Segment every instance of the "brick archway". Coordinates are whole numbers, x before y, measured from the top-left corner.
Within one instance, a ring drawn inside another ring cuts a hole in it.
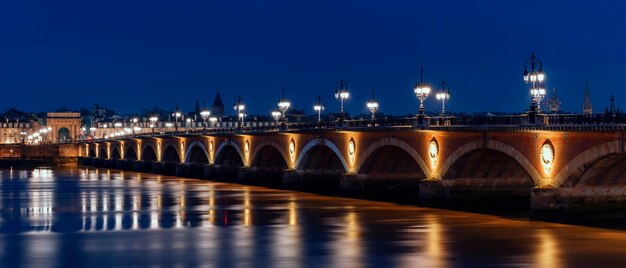
[[[80,113],[76,112],[51,112],[47,114],[46,124],[50,129],[50,137],[52,142],[59,142],[59,130],[64,128],[69,131],[69,137],[70,141],[75,141],[78,137],[80,132],[81,118]]]

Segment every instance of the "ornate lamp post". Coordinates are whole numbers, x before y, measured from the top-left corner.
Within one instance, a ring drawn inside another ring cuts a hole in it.
[[[534,53],[532,53],[530,58],[525,61],[524,65],[524,69],[523,78],[525,83],[530,86],[531,100],[529,115],[529,123],[533,124],[537,123],[537,115],[540,110],[540,106],[539,104],[546,94],[544,83],[545,75],[542,69],[543,63],[542,61],[535,57]]]
[[[211,127],[215,127],[217,122],[218,122],[218,118],[214,116],[211,116],[209,119],[210,125]]]
[[[279,110],[281,114],[281,118],[280,119],[284,121],[286,120],[286,113],[289,109],[291,104],[289,100],[285,98],[284,93],[284,87],[282,90],[282,96],[279,100],[277,104]]]
[[[371,112],[371,118],[373,122],[375,119],[375,114],[379,109],[379,104],[374,95],[374,89],[372,89],[372,97],[368,100],[366,105],[367,105],[368,110]]]
[[[314,105],[313,107],[314,109],[318,114],[318,124],[321,123],[321,113],[325,108],[321,100],[321,96],[318,95],[318,97],[317,101]]]
[[[343,119],[343,117],[345,112],[344,109],[344,100],[348,99],[350,94],[349,94],[347,82],[346,84],[342,78],[339,82],[340,83],[336,84],[335,93],[335,98],[339,100],[340,100],[340,113]]]
[[[182,115],[182,114],[179,109],[178,105],[176,105],[176,109],[174,113],[173,114],[175,118],[175,122],[174,126],[175,128],[175,132],[177,132],[178,124],[178,118],[183,116]]]
[[[420,72],[420,81],[415,83],[414,88],[414,93],[419,100],[420,100],[420,104],[418,116],[418,125],[423,125],[424,123],[424,119],[425,115],[424,110],[424,100],[428,97],[431,92],[431,89],[429,85],[424,81],[423,76],[423,67],[421,67]]]
[[[209,117],[211,113],[210,112],[206,107],[206,101],[204,101],[204,105],[202,111],[200,113],[202,120],[203,118],[204,124],[204,128],[206,131],[207,124],[207,120]]]
[[[239,131],[241,131],[243,127],[244,119],[245,115],[246,117],[245,110],[245,106],[243,100],[240,95],[239,95],[235,101],[233,106],[235,111],[237,112],[238,122],[239,122],[238,127]]]
[[[93,127],[93,126],[89,128],[90,133],[93,135],[93,136],[94,141],[97,137],[96,136],[96,127]]]
[[[275,110],[271,112],[271,115],[276,122],[277,126],[278,126],[279,121],[281,118],[282,113],[281,111],[277,111]]]
[[[158,120],[159,119],[157,115],[154,115],[149,118],[150,126],[152,129],[152,133],[154,136],[154,132],[156,125],[156,124]]]
[[[449,87],[446,87],[445,81],[442,80],[441,84],[441,88],[439,90],[435,95],[436,99],[442,102],[442,109],[440,114],[443,115],[445,115],[445,102],[450,99]]]

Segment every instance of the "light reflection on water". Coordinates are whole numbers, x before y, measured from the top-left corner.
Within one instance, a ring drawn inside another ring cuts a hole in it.
[[[549,267],[586,266],[601,262],[603,266],[622,265],[626,239],[624,231],[499,218],[499,217],[318,195],[139,173],[92,169],[37,169],[33,170],[0,170],[0,267],[12,267],[21,264],[36,266],[134,266],[138,265],[189,266],[207,265],[216,266],[251,265],[296,267],[303,266],[359,267],[366,265],[445,267],[463,265],[483,266],[502,265]]]

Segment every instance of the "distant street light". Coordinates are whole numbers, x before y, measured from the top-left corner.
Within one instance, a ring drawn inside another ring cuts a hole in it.
[[[285,92],[283,87],[282,92],[282,96],[279,100],[277,105],[280,112],[281,113],[280,118],[281,120],[286,121],[286,113],[289,109],[291,104],[289,100],[285,98]]]
[[[344,101],[349,98],[350,94],[348,90],[348,87],[347,82],[346,84],[342,78],[339,82],[340,83],[336,84],[335,91],[335,98],[339,100],[340,100],[340,113],[343,118],[345,112],[344,109]]]
[[[271,116],[273,117],[276,122],[277,126],[279,122],[279,121],[281,118],[282,113],[279,111],[274,110],[274,111],[271,112]]]
[[[424,81],[423,76],[423,66],[420,71],[420,81],[415,83],[414,88],[414,92],[416,96],[419,100],[420,101],[419,114],[424,114],[424,102],[427,98],[431,92],[431,89],[429,85]]]
[[[152,133],[154,136],[154,132],[156,125],[156,124],[159,118],[157,117],[159,116],[154,115],[149,118],[150,126],[152,129]]]
[[[243,127],[244,119],[245,115],[246,117],[245,110],[245,106],[243,100],[239,94],[238,96],[234,103],[233,107],[234,109],[237,113],[237,119],[239,123],[238,126],[239,131],[241,131]]]
[[[318,123],[321,123],[321,113],[325,108],[321,100],[321,96],[318,95],[318,97],[317,101],[314,105],[314,109],[318,114]]]
[[[371,117],[372,121],[375,120],[375,114],[379,109],[379,104],[374,95],[374,89],[372,89],[372,97],[367,101],[367,105],[366,103],[368,109],[371,113]]]
[[[202,120],[203,118],[204,124],[204,128],[206,131],[207,124],[207,120],[209,117],[211,113],[210,112],[206,107],[206,101],[204,101],[204,103],[202,111],[200,113]]]
[[[174,118],[175,116],[175,125],[174,123],[175,132],[177,132],[178,126],[178,118],[183,116],[182,115],[182,114],[179,109],[178,105],[176,105],[176,109],[174,113],[173,114]]]
[[[543,65],[542,61],[535,57],[534,53],[532,53],[530,58],[525,61],[524,65],[524,69],[523,76],[524,82],[530,86],[531,102],[529,114],[529,120],[531,124],[537,123],[536,117],[538,112],[540,111],[540,103],[546,94],[544,83],[545,75],[542,69]]]
[[[445,102],[450,99],[449,87],[446,87],[445,81],[442,81],[441,83],[441,87],[437,93],[436,94],[436,99],[441,101],[442,103],[442,108],[441,115],[445,115]]]

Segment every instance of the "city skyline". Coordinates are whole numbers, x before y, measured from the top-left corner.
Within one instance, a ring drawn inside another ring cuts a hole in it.
[[[368,113],[365,104],[372,88],[376,89],[381,112],[398,115],[416,112],[419,104],[412,91],[412,84],[419,79],[419,67],[424,66],[426,80],[434,88],[445,79],[452,95],[447,107],[450,112],[481,112],[496,111],[520,113],[529,108],[530,96],[521,76],[524,60],[533,52],[545,62],[547,90],[556,88],[565,111],[578,112],[583,104],[585,80],[590,82],[592,104],[601,109],[608,105],[609,96],[614,93],[618,105],[626,97],[621,89],[626,87],[619,74],[626,69],[625,38],[611,34],[626,28],[626,20],[618,15],[624,4],[613,3],[611,8],[588,5],[581,2],[541,3],[539,10],[528,4],[490,2],[468,3],[452,1],[448,3],[392,3],[384,6],[374,2],[345,3],[325,2],[316,4],[290,3],[283,6],[270,3],[189,3],[178,5],[163,3],[133,3],[100,5],[80,2],[50,5],[34,5],[27,3],[2,3],[1,24],[12,26],[0,30],[0,83],[5,95],[0,107],[32,111],[51,111],[63,106],[76,109],[97,103],[123,113],[154,107],[169,109],[177,104],[190,108],[196,98],[208,100],[219,90],[227,104],[238,95],[243,95],[253,114],[269,114],[284,87],[294,106],[310,113],[318,94],[322,96],[329,112],[338,110],[333,97],[334,84],[342,77],[349,83],[351,95],[345,107],[351,114]],[[426,110],[438,110],[433,97],[426,100]]]

